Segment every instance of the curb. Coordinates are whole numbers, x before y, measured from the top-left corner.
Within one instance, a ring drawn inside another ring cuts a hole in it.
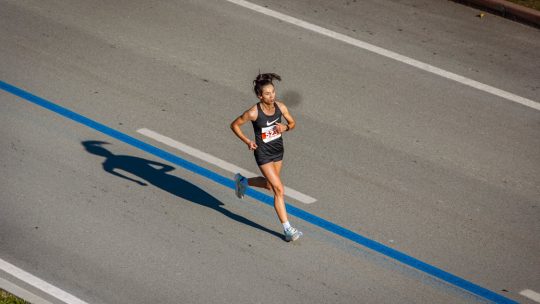
[[[524,22],[535,27],[540,28],[540,11],[519,5],[508,1],[502,0],[456,0],[456,2],[470,4],[477,7],[484,8],[490,11],[498,13],[504,17],[512,19],[516,19]]]

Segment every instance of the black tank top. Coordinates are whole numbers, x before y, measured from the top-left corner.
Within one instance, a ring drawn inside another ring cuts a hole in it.
[[[261,155],[261,154],[268,155],[275,155],[283,152],[283,140],[281,135],[276,131],[277,123],[281,123],[282,112],[276,102],[275,105],[275,111],[273,115],[269,116],[265,114],[261,107],[260,103],[257,103],[258,115],[256,120],[252,122],[254,130],[256,142],[258,147],[255,151],[256,154]]]

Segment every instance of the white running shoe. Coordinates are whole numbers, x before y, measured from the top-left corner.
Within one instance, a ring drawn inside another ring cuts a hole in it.
[[[293,227],[291,227],[284,231],[285,235],[285,239],[287,242],[294,241],[295,241],[303,235],[303,233],[295,228]]]
[[[242,176],[242,175],[238,173],[234,175],[235,187],[235,193],[238,198],[243,198],[247,187],[248,186],[247,179],[247,178]]]

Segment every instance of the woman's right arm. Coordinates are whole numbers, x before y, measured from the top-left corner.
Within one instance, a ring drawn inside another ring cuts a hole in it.
[[[257,145],[243,134],[240,127],[244,124],[249,121],[251,121],[257,119],[252,117],[257,113],[254,111],[255,107],[253,107],[245,112],[231,123],[230,127],[237,137],[241,140],[247,145],[250,150],[255,150],[257,147]]]

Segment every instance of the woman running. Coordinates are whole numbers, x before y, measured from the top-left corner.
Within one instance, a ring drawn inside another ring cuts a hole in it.
[[[246,178],[239,174],[235,174],[236,195],[242,199],[248,185],[267,189],[274,192],[274,206],[279,219],[283,226],[286,241],[296,241],[303,233],[291,226],[288,220],[284,199],[284,188],[280,176],[284,151],[282,134],[295,128],[295,121],[284,104],[276,99],[275,88],[273,84],[274,78],[281,82],[281,77],[275,73],[259,74],[253,82],[254,86],[254,92],[260,101],[242,114],[231,123],[231,129],[254,153],[255,159],[264,177]],[[240,127],[248,121],[252,122],[255,135],[255,143],[243,134]],[[288,124],[281,124],[281,115],[285,118]]]

